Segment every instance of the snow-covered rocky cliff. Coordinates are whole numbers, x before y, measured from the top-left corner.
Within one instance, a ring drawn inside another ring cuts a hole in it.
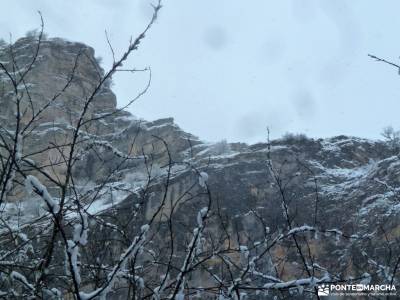
[[[182,130],[171,118],[145,122],[125,110],[117,110],[117,102],[109,84],[105,84],[97,91],[85,117],[88,122],[79,133],[76,153],[69,167],[67,157],[84,101],[96,87],[104,72],[95,59],[94,50],[88,46],[59,39],[44,40],[33,68],[19,84],[21,128],[27,128],[17,139],[20,149],[17,159],[24,174],[35,176],[46,188],[56,202],[67,194],[66,222],[74,223],[80,212],[89,217],[89,249],[81,248],[82,291],[96,290],[105,279],[136,234],[150,224],[151,239],[141,246],[146,255],[141,260],[133,279],[121,275],[117,285],[121,288],[110,292],[111,300],[128,293],[124,286],[124,280],[142,284],[143,294],[155,295],[163,289],[172,291],[177,279],[185,277],[184,288],[186,295],[204,297],[215,292],[225,299],[251,298],[275,296],[303,298],[304,288],[312,292],[317,283],[370,278],[375,282],[393,283],[396,279],[396,263],[399,256],[400,214],[400,157],[391,147],[383,142],[345,136],[322,139],[310,139],[295,136],[251,145],[243,143],[208,143]],[[24,250],[25,256],[14,258],[23,261],[40,273],[42,263],[37,259],[38,249],[51,234],[52,212],[39,195],[28,194],[23,176],[16,170],[14,182],[1,203],[0,237],[5,244],[0,249],[0,292],[9,295],[10,285],[20,294],[43,283],[20,268],[12,274],[9,266],[11,243],[5,241],[11,227],[24,236],[14,239],[28,245],[33,240],[32,250]],[[16,126],[16,92],[8,75],[0,70],[0,123],[3,136],[12,136]],[[0,50],[0,62],[18,77],[28,66],[35,53],[36,42],[31,38],[24,38],[13,44],[14,67],[8,47]],[[59,278],[47,281],[57,287],[57,293],[68,295],[74,289]],[[191,243],[196,234],[203,244],[194,248],[198,256],[187,259]],[[72,173],[73,182],[64,190],[55,184],[66,178],[69,169]],[[173,266],[167,280],[156,276],[164,274],[163,264]],[[4,171],[8,149],[4,146],[0,151],[3,158],[0,171]],[[186,264],[200,265],[191,276]],[[38,228],[47,234],[39,241],[35,240]],[[56,266],[47,265],[50,273],[61,270]],[[115,246],[107,235],[120,240]],[[55,255],[61,262],[65,251]],[[156,262],[160,264],[159,269],[149,267]],[[13,143],[5,138],[2,145]],[[104,245],[110,248],[103,254]],[[97,264],[99,269],[88,267]],[[30,124],[34,115],[39,116]],[[67,251],[75,252],[67,245]]]

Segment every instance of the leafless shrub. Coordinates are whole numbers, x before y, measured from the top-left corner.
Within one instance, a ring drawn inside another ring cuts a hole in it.
[[[393,150],[397,151],[400,147],[400,130],[395,130],[392,126],[388,126],[383,129],[381,134],[385,140],[390,146]]]
[[[306,134],[302,133],[286,133],[281,137],[282,141],[283,141],[290,144],[298,143],[302,143],[306,142],[310,140],[311,139],[307,137]]]
[[[212,146],[212,150],[211,151],[213,155],[220,155],[229,153],[231,150],[229,143],[224,139],[216,143]]]

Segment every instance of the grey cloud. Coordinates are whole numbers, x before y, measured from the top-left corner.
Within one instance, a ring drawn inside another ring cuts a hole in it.
[[[269,63],[276,63],[282,60],[285,56],[286,46],[284,42],[281,37],[275,36],[274,36],[267,39],[262,48],[262,54],[263,60],[268,62]]]
[[[303,120],[308,119],[314,116],[315,114],[316,106],[316,102],[312,93],[309,89],[300,89],[294,91],[292,100],[294,108],[298,117]]]
[[[226,46],[228,39],[226,30],[223,27],[219,26],[213,26],[205,29],[204,35],[203,38],[207,46],[214,50],[220,50]]]
[[[289,122],[287,112],[284,107],[274,108],[269,107],[259,111],[252,111],[242,115],[241,117],[237,119],[235,127],[237,135],[244,140],[251,141],[258,141],[266,139],[267,133],[267,128],[271,129],[271,135],[275,137],[280,135],[287,130],[287,126]]]

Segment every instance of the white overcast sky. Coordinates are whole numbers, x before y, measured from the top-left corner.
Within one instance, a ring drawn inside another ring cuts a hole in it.
[[[125,66],[145,67],[151,66],[153,74],[151,91],[129,109],[137,116],[149,120],[172,116],[181,127],[205,140],[215,141],[225,138],[229,141],[255,142],[265,140],[267,125],[275,138],[286,132],[302,132],[314,137],[323,137],[343,134],[374,138],[378,138],[382,128],[390,124],[400,129],[400,78],[395,68],[372,61],[366,54],[371,53],[398,62],[400,53],[399,35],[400,21],[400,1],[334,0],[301,0],[285,1],[251,0],[247,1],[225,0],[165,0],[159,19],[138,51]],[[0,0],[2,12],[0,20],[0,36],[7,40],[11,32],[14,39],[39,26],[38,9],[42,12],[45,22],[45,31],[52,37],[56,36],[86,43],[95,48],[97,56],[103,56],[104,68],[110,64],[111,57],[103,31],[108,31],[115,49],[120,53],[125,49],[131,36],[139,32],[150,18],[151,8],[148,0],[63,0],[20,0],[10,1]],[[143,76],[123,73],[116,76],[114,89],[120,106],[127,102],[145,82]]]

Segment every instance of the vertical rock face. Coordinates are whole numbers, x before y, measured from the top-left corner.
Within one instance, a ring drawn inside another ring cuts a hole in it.
[[[42,41],[38,52],[36,38],[22,38],[12,45],[12,50],[5,48],[0,53],[0,59],[17,80],[23,79],[23,83],[20,87],[24,100],[22,104],[22,110],[29,109],[25,116],[25,121],[30,119],[32,111],[31,102],[34,113],[51,101],[55,97],[57,98],[41,116],[41,122],[70,123],[78,117],[84,103],[83,99],[90,97],[98,85],[104,72],[97,62],[92,48],[80,43],[69,42],[58,38]],[[109,84],[105,84],[96,94],[95,99],[90,108],[90,114],[109,112],[116,109],[116,97],[110,89]],[[3,119],[14,114],[16,108],[8,104],[12,102],[12,85],[7,84],[3,86],[0,103],[5,108],[1,112]],[[35,55],[39,57],[24,78],[24,73],[30,65]],[[0,78],[3,83],[10,83],[10,79],[3,71]],[[11,63],[13,57],[15,64]],[[24,91],[25,87],[29,88]]]
[[[21,92],[23,123],[27,124],[32,116],[51,103],[32,130],[24,138],[23,154],[39,165],[54,164],[46,170],[58,179],[64,177],[63,151],[68,151],[68,146],[42,151],[47,145],[67,143],[85,102],[95,91],[94,100],[89,108],[88,119],[106,113],[115,113],[85,127],[74,169],[75,183],[93,187],[105,180],[112,191],[87,207],[89,213],[101,215],[116,209],[121,222],[134,207],[141,205],[139,219],[146,222],[151,220],[163,200],[167,204],[159,219],[160,227],[166,226],[172,215],[181,226],[175,229],[182,242],[187,240],[187,228],[195,225],[197,212],[205,202],[203,198],[194,203],[190,201],[197,194],[204,196],[204,190],[199,181],[199,172],[207,172],[210,189],[226,226],[225,230],[235,234],[236,240],[231,242],[238,247],[243,244],[252,245],[264,238],[266,227],[273,232],[281,232],[286,225],[282,207],[282,196],[290,207],[294,228],[306,225],[317,226],[328,234],[337,235],[334,243],[327,237],[310,237],[309,246],[316,261],[339,272],[344,276],[358,276],[355,265],[366,262],[354,262],[351,253],[355,244],[343,242],[342,236],[355,240],[370,235],[368,242],[359,242],[358,246],[378,257],[383,251],[380,246],[388,235],[391,240],[399,239],[400,229],[400,205],[399,198],[400,158],[386,143],[345,136],[316,140],[297,137],[252,145],[237,143],[206,143],[180,129],[171,118],[152,121],[141,120],[124,111],[116,111],[116,98],[108,84],[96,90],[104,71],[95,59],[94,50],[88,46],[59,39],[46,40],[42,44],[32,71],[23,78],[24,71],[35,54],[37,44],[32,38],[23,38],[12,46],[16,64],[12,67],[9,49],[0,50],[0,60],[15,77],[24,81]],[[13,97],[11,81],[5,73],[0,72],[0,122],[3,128],[12,129],[15,124],[16,101]],[[300,271],[293,262],[297,260],[295,251],[282,247],[275,249],[266,265],[279,273],[283,279],[289,280]],[[8,206],[10,218],[18,212],[13,203],[22,198],[25,218],[37,217],[37,211],[31,207],[24,191],[18,190],[9,200]],[[196,280],[205,285],[212,285],[214,281],[203,272]],[[211,223],[208,230],[214,234],[223,231],[216,223]],[[158,237],[161,244],[166,242],[161,230]],[[169,162],[174,162],[169,173],[165,170]],[[41,177],[51,191],[52,183]],[[176,246],[183,253],[185,248],[184,244]],[[165,183],[167,179],[170,185],[166,192]],[[276,263],[284,258],[286,264]],[[148,183],[149,173],[153,179]],[[119,165],[118,173],[113,171]],[[145,185],[147,193],[142,193]],[[63,90],[69,80],[70,84]]]

